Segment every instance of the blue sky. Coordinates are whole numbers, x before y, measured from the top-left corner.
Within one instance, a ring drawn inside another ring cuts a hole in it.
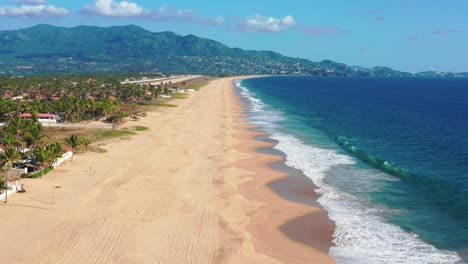
[[[0,30],[15,29],[32,26],[39,23],[46,23],[59,26],[92,25],[105,26],[135,24],[155,32],[162,31],[173,31],[182,35],[193,34],[219,41],[231,47],[239,47],[244,49],[271,50],[290,56],[305,58],[315,61],[329,59],[348,64],[368,67],[375,66],[387,66],[397,69],[414,72],[432,69],[442,71],[468,71],[468,1],[462,0],[443,1],[429,0],[394,0],[390,1],[372,0],[329,0],[325,1],[305,0],[282,1],[278,0],[201,0],[197,1],[181,0],[131,0],[127,1],[113,0],[0,0]]]

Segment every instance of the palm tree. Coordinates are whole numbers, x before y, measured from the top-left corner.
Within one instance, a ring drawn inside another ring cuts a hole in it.
[[[4,202],[7,203],[8,180],[9,174],[9,170],[13,165],[14,163],[20,159],[20,155],[16,148],[12,147],[8,147],[4,150],[5,151],[0,153],[0,166],[2,167],[6,166],[6,174],[4,180],[5,190],[6,188],[5,194],[5,198]]]
[[[35,160],[41,163],[41,174],[43,175],[46,168],[50,166],[51,165],[49,165],[52,160],[52,153],[49,148],[45,147],[41,148],[38,148],[35,153]],[[47,167],[45,166],[47,163]]]
[[[80,143],[84,148],[84,150],[85,152],[87,148],[91,142],[92,141],[88,138],[81,138]]]
[[[72,151],[74,152],[76,147],[80,145],[80,141],[79,137],[75,134],[73,134],[71,135],[65,139],[66,144],[67,144],[72,147]],[[72,159],[73,161],[73,157],[72,155]]]
[[[21,118],[22,117],[14,117],[16,118],[12,118],[5,127],[4,130],[14,133],[16,133],[18,139],[19,138],[20,138],[29,128],[31,124],[30,120]]]
[[[51,144],[50,144],[46,147],[50,150],[53,160],[54,161],[62,157],[63,153],[62,145],[60,143],[56,142]]]
[[[57,110],[59,110],[64,119],[64,120],[69,122],[72,120],[72,116],[75,109],[74,110],[74,105],[72,100],[69,98],[64,100],[59,101],[58,105],[57,106]]]
[[[19,143],[19,141],[16,135],[17,134],[6,132],[8,131],[3,131],[3,132],[0,136],[0,143],[4,144],[7,147],[16,147]]]
[[[119,123],[123,122],[123,121],[129,114],[125,112],[118,112],[114,117],[114,121],[115,123]]]
[[[39,120],[38,121],[39,117],[39,116],[37,112],[35,111],[33,111],[32,114],[31,118],[32,122],[32,124],[38,124]]]
[[[38,123],[31,126],[31,127],[26,133],[25,138],[27,142],[29,147],[31,147],[32,151],[36,151],[35,150],[43,141],[43,139],[47,137],[44,133],[44,129],[42,125],[43,124]]]

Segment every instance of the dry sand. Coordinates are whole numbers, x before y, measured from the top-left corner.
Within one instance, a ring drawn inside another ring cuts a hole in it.
[[[28,193],[11,195],[8,204],[0,204],[1,239],[0,246],[2,253],[0,263],[264,263],[334,263],[326,253],[329,237],[330,223],[319,208],[284,200],[265,185],[272,180],[284,178],[283,174],[265,165],[282,157],[255,153],[255,148],[267,144],[253,140],[254,134],[240,117],[242,107],[233,92],[231,78],[214,81],[187,99],[176,101],[180,107],[153,112],[135,124],[147,126],[151,129],[128,139],[108,142],[105,147],[108,153],[90,153],[76,155],[74,159],[41,179],[23,180]],[[302,228],[313,237],[302,244],[293,234]],[[316,250],[309,245],[316,245]]]

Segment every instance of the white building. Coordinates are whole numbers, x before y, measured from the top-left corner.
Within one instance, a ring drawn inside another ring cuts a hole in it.
[[[58,119],[57,115],[53,114],[39,113],[38,116],[38,121],[41,123],[46,124],[57,123]],[[32,114],[30,113],[24,113],[19,117],[24,118],[32,118]]]

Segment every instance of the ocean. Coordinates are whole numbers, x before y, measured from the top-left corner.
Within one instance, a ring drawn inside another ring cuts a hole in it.
[[[286,154],[286,165],[302,171],[317,187],[317,192],[322,196],[317,200],[336,224],[333,240],[335,245],[329,252],[340,263],[468,263],[468,79],[365,78],[299,77],[288,76],[256,78],[235,82],[239,93],[248,106],[248,114],[251,121],[278,143],[274,148]]]

